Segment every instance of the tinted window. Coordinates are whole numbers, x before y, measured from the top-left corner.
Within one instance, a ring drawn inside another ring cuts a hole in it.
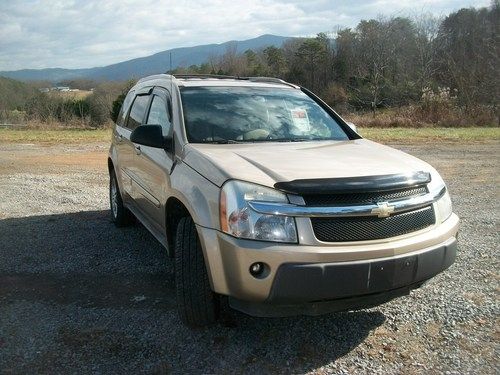
[[[167,108],[167,104],[164,99],[160,97],[155,95],[153,98],[152,102],[147,121],[147,124],[157,125],[161,125],[163,129],[163,134],[166,135],[168,134],[170,129],[171,123],[168,112]]]
[[[131,109],[127,124],[127,127],[133,130],[141,124],[149,101],[149,95],[139,95],[141,96],[136,96]]]
[[[124,126],[127,113],[131,103],[134,97],[134,91],[130,91],[126,96],[122,104],[117,120],[117,124],[121,126]]]
[[[314,140],[345,140],[350,139],[333,117],[313,100],[303,92],[295,89],[240,87],[190,87],[182,89],[181,94],[187,135],[190,142],[199,143],[205,142],[244,141],[291,141]]]

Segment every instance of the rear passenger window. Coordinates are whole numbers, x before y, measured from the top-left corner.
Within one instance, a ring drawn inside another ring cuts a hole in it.
[[[149,95],[140,95],[135,98],[133,103],[127,123],[127,128],[133,130],[141,125],[149,100]]]
[[[123,102],[119,113],[117,119],[117,124],[120,126],[125,126],[125,120],[132,101],[134,97],[134,91],[130,91],[126,96]]]
[[[160,97],[155,95],[153,98],[150,110],[147,121],[147,124],[152,125],[162,125],[163,135],[168,135],[170,130],[171,124],[171,120],[167,108],[167,104],[164,99]]]

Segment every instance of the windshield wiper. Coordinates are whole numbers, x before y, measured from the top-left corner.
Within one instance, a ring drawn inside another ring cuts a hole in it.
[[[299,137],[295,138],[284,138],[270,139],[267,141],[272,142],[298,142],[311,141],[328,140],[332,140],[330,139],[325,138],[303,137]]]
[[[202,143],[221,144],[242,144],[246,143],[275,142],[294,142],[317,141],[321,141],[334,140],[329,138],[309,137],[298,137],[294,138],[276,138],[262,139],[242,140],[222,139],[222,138],[214,140],[206,141],[202,141]]]
[[[219,139],[217,140],[207,141],[203,141],[203,143],[220,144],[238,144],[243,143],[238,141],[229,139]]]

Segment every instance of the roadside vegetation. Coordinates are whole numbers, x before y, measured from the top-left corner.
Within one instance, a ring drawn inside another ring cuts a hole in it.
[[[27,125],[30,129],[56,129],[79,128],[92,129],[109,127],[112,121],[112,115],[114,109],[113,104],[125,92],[133,85],[135,81],[119,82],[99,82],[79,80],[58,83],[62,85],[69,85],[79,91],[58,91],[40,92],[41,88],[53,86],[48,82],[24,83],[0,76],[0,124],[12,127],[18,127]],[[7,101],[2,98],[9,98]]]
[[[462,9],[440,19],[426,14],[410,18],[398,17],[363,20],[354,28],[339,29],[333,33],[320,33],[314,38],[292,38],[280,48],[274,47],[237,53],[237,44],[232,45],[220,56],[213,55],[203,65],[178,68],[171,73],[184,74],[218,74],[243,76],[267,76],[278,77],[311,89],[346,118],[363,128],[499,127],[500,77],[498,70],[500,63],[500,1],[494,0],[490,7]],[[86,94],[70,96],[65,93],[42,92],[38,89],[55,84],[48,82],[24,83],[0,77],[0,124],[26,124],[31,128],[47,129],[74,128],[104,128],[109,126],[118,112],[125,93],[134,82],[101,82],[78,80],[60,82],[56,84],[79,89]]]

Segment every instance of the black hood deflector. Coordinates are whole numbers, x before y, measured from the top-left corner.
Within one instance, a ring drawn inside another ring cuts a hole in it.
[[[422,186],[428,184],[431,180],[431,176],[429,172],[418,171],[406,174],[400,174],[338,178],[306,179],[301,179],[283,182],[278,182],[273,186],[277,189],[287,193],[300,195],[309,194],[334,194],[364,192],[378,192],[402,189],[402,188]]]

